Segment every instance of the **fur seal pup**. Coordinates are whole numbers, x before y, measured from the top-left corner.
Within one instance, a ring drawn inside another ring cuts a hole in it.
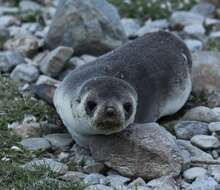
[[[192,63],[189,51],[184,43],[177,37],[171,33],[159,31],[161,32],[150,33],[133,41],[102,56],[97,59],[74,70],[67,76],[55,92],[54,101],[55,106],[64,123],[73,137],[79,145],[86,146],[90,135],[102,134],[107,135],[118,132],[125,128],[130,124],[134,122],[140,123],[153,122],[163,116],[175,113],[185,104],[191,91],[191,79],[190,75]]]

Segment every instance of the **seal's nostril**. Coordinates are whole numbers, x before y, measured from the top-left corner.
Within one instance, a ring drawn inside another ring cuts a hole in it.
[[[115,109],[111,107],[110,107],[106,109],[106,115],[109,117],[113,117],[115,114]]]

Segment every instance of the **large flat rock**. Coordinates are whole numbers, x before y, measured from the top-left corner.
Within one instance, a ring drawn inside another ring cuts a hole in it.
[[[178,176],[182,168],[183,160],[181,154],[173,136],[166,130],[155,123],[151,123],[149,124],[134,124],[122,132],[114,135],[106,136],[97,136],[91,139],[90,144],[90,148],[92,156],[98,161],[104,162],[106,165],[122,174],[122,175],[132,177],[141,177],[145,179],[152,179],[160,177],[165,175],[169,175]]]

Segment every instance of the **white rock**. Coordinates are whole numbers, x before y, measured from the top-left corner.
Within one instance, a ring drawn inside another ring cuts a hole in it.
[[[124,18],[122,19],[121,20],[122,25],[124,28],[125,32],[128,37],[135,35],[135,33],[138,32],[136,31],[140,29],[140,22],[139,24],[138,20],[130,18]]]
[[[191,24],[193,25],[188,25],[184,27],[184,32],[189,35],[196,36],[203,36],[205,33],[205,29],[202,24]]]
[[[42,138],[27,138],[29,139],[25,139],[20,142],[21,145],[26,149],[31,151],[46,150],[50,148],[51,148],[51,146],[49,142],[46,139]]]
[[[208,167],[208,171],[209,175],[213,176],[218,183],[220,183],[220,165],[209,165]]]
[[[104,176],[100,174],[94,173],[95,174],[90,174],[85,177],[84,180],[83,180],[86,185],[91,186],[89,185],[94,185],[101,184],[102,181],[105,180],[105,176]]]
[[[39,75],[39,72],[37,68],[32,65],[28,64],[19,64],[21,65],[17,65],[15,69],[13,71],[10,76],[13,80],[17,81],[28,82],[32,82],[36,81]]]
[[[201,41],[193,39],[188,39],[184,40],[185,43],[186,44],[190,51],[194,52],[195,51],[202,50],[203,46],[203,43]]]
[[[115,190],[111,187],[110,187],[103,185],[92,185],[88,187],[83,190]]]
[[[217,138],[213,136],[203,135],[197,135],[193,137],[192,138],[191,140],[192,144],[193,144],[198,147],[202,149],[209,149],[218,148],[220,147],[220,143],[218,139]]]
[[[213,122],[209,124],[208,127],[210,132],[215,133],[213,132],[217,133],[220,133],[220,122]]]
[[[147,183],[147,186],[154,189],[163,190],[176,190],[180,189],[178,188],[176,183],[174,179],[172,177],[168,176],[165,176],[155,179],[152,180]]]
[[[45,75],[40,75],[36,83],[36,85],[45,84],[57,86],[59,85],[60,81],[57,80],[52,78]]]
[[[81,172],[71,171],[69,171],[64,175],[59,178],[65,181],[69,181],[73,183],[78,183],[83,181],[83,180],[87,175]]]
[[[199,167],[194,167],[189,169],[185,171],[184,170],[183,176],[186,180],[190,182],[191,181],[192,181],[198,177],[205,175],[207,172],[207,170],[203,168]]]
[[[211,177],[207,176],[200,176],[202,177],[198,177],[188,188],[185,189],[188,190],[216,190],[217,185],[218,185],[216,181]]]

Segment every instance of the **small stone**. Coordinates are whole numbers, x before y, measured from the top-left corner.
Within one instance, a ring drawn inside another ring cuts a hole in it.
[[[39,75],[39,71],[38,70],[35,66],[28,64],[20,64],[16,66],[16,67],[13,71],[10,76],[13,80],[17,81],[26,82],[32,82],[36,81]]]
[[[36,85],[45,84],[56,86],[58,86],[60,82],[60,81],[57,80],[45,75],[40,75],[38,78],[37,83],[36,81]]]
[[[184,170],[183,177],[189,182],[190,182],[197,178],[198,177],[205,175],[207,172],[207,170],[203,168],[199,167],[194,167],[189,169],[185,171]]]
[[[59,178],[65,181],[69,181],[73,183],[78,183],[82,182],[87,175],[81,172],[69,171],[64,175]]]
[[[203,106],[201,106],[193,108],[186,113],[183,118],[184,120],[193,121],[197,121],[206,122],[208,123],[213,122],[220,121],[220,114],[218,113],[214,110]]]
[[[140,28],[140,22],[139,24],[138,20],[130,18],[124,18],[122,19],[121,20],[122,25],[124,28],[125,32],[127,36],[127,37],[131,37],[135,35],[135,34]]]
[[[200,14],[206,17],[208,17],[214,15],[215,9],[216,9],[214,5],[210,3],[206,2],[203,2],[199,3],[195,5],[192,7],[191,12]]]
[[[27,12],[31,11],[33,12],[37,11],[41,11],[42,9],[41,5],[33,1],[28,1],[22,0],[19,4],[20,11],[23,12]]]
[[[146,186],[146,185],[145,181],[141,178],[140,177],[136,179],[135,180],[128,184],[128,188],[135,188],[137,186]]]
[[[12,129],[16,134],[17,135],[22,138],[38,137],[42,135],[42,130],[39,123],[35,122],[29,123],[18,124],[20,123],[15,122],[8,126],[8,128]]]
[[[182,152],[185,151],[189,153],[190,155],[190,159],[193,161],[200,161],[204,162],[209,161],[213,161],[213,159],[211,155],[205,152],[194,146],[189,142],[191,141],[181,140],[177,140],[177,143],[179,147],[182,151]]]
[[[106,180],[108,184],[112,187],[116,189],[121,189],[119,188],[123,187],[124,184],[130,181],[130,179],[119,175],[110,175],[106,177]]]
[[[28,36],[24,36],[11,39],[7,41],[4,45],[4,49],[8,50],[12,50],[17,51],[23,55],[28,57],[31,56],[37,52],[40,47],[40,41],[35,37],[30,35]]]
[[[196,52],[194,51],[202,50],[203,46],[203,43],[201,41],[192,39],[188,39],[183,41],[185,42],[185,43],[191,52]]]
[[[212,136],[204,135],[197,135],[193,137],[192,138],[191,140],[192,144],[193,144],[198,147],[202,149],[211,149],[218,148],[220,147],[220,143],[219,141],[216,137]]]
[[[94,161],[93,163],[93,161],[90,163],[86,163],[84,167],[83,166],[83,171],[86,173],[90,173],[88,174],[95,173],[102,173],[106,168],[106,167],[103,163]]]
[[[62,133],[59,133],[55,134],[50,134],[45,136],[44,138],[48,140],[53,148],[58,149],[64,149],[71,145],[73,143],[73,139],[72,138],[69,134]]]
[[[184,32],[189,35],[194,36],[203,36],[205,33],[205,29],[202,24],[191,24],[193,25],[188,25],[184,27]]]
[[[41,61],[40,66],[40,70],[45,74],[54,77],[56,77],[63,69],[66,61],[68,61],[73,53],[73,49],[72,48],[60,46],[51,52]]]
[[[89,185],[94,185],[101,184],[101,180],[102,182],[105,178],[106,177],[100,174],[95,173],[93,174],[88,175],[83,179],[85,180],[83,180],[86,185],[91,186]]]
[[[180,121],[175,127],[175,131],[177,138],[188,140],[190,140],[193,136],[198,135],[208,135],[209,131],[208,129],[208,125],[207,123],[192,121]]]
[[[219,184],[220,182],[220,165],[209,165],[208,168],[208,174],[215,178],[215,179]]]
[[[190,12],[184,11],[175,11],[177,12],[173,12],[170,18],[171,25],[174,27],[177,26],[181,26],[183,27],[188,25],[197,24],[203,24],[203,23],[205,19],[203,16],[197,13]]]
[[[178,189],[177,185],[175,181],[172,177],[168,176],[163,176],[163,177],[152,180],[147,183],[147,187],[154,188],[152,189],[165,190],[176,190]]]
[[[0,28],[6,28],[12,25],[19,25],[20,23],[20,21],[14,16],[10,16],[6,15],[8,16],[0,16]]]
[[[110,187],[103,185],[92,185],[88,187],[83,190],[115,190],[111,187]]]
[[[97,59],[97,57],[90,55],[85,54],[80,57],[85,63],[87,63],[91,62]]]
[[[50,159],[44,158],[45,159],[37,160],[39,159],[33,160],[30,162],[24,165],[23,164],[23,168],[28,170],[35,171],[36,169],[36,167],[45,167],[51,170],[52,172],[60,174],[64,174],[67,173],[68,169],[67,165],[64,164],[53,160],[54,159]]]
[[[185,189],[187,190],[216,190],[217,185],[218,185],[216,181],[213,178],[206,175],[205,176],[201,176],[196,179],[190,186]]]
[[[210,132],[220,134],[220,122],[213,122],[209,124],[208,127]]]
[[[21,145],[26,149],[31,151],[46,150],[51,148],[51,145],[50,144],[46,139],[42,138],[27,138],[29,139],[25,139],[20,142]]]
[[[23,63],[27,63],[26,62],[22,56],[18,53],[14,51],[6,51],[8,52],[4,52],[0,53],[0,72],[9,72],[16,66]]]

